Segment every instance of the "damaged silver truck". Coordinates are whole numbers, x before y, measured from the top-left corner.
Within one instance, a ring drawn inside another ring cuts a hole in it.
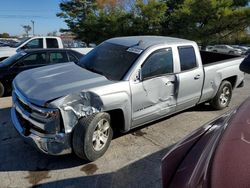
[[[13,105],[11,113],[14,126],[27,142],[31,143],[44,153],[52,155],[60,155],[73,152],[78,156],[89,161],[95,160],[103,155],[109,147],[113,134],[114,129],[126,132],[134,128],[191,107],[201,103],[208,102],[216,109],[222,109],[228,106],[231,99],[233,88],[243,86],[244,74],[238,69],[244,57],[200,51],[196,43],[192,41],[177,38],[150,36],[136,36],[134,37],[124,37],[109,39],[101,44],[81,59],[79,64],[72,63],[53,65],[25,71],[18,75],[13,82]]]

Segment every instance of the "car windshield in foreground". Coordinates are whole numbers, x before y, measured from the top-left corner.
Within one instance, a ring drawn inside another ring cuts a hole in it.
[[[98,46],[90,52],[85,56],[81,58],[79,65],[84,68],[91,71],[102,75],[111,80],[121,80],[139,56],[142,51],[143,50],[131,50],[133,49],[126,46],[104,42]]]
[[[14,55],[7,58],[0,62],[1,65],[8,66],[20,59],[22,57],[26,55],[28,53],[24,52],[21,52],[17,53]]]

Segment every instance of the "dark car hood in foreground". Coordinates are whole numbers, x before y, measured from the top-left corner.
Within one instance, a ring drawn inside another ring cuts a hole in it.
[[[105,78],[104,76],[94,73],[82,68],[74,63],[65,63],[61,64],[53,65],[34,69],[28,70],[21,73],[15,78],[14,83],[14,87],[31,102],[37,105],[44,106],[46,102],[69,94],[78,92],[82,90],[86,90],[90,88],[106,85],[113,82]]]
[[[176,145],[162,160],[162,169],[163,187],[182,187],[184,188],[189,187],[217,188],[224,187],[250,187],[250,177],[249,179],[250,169],[249,165],[250,163],[250,118],[249,112],[250,108],[250,98],[248,98],[238,109],[224,115],[207,124],[190,135]]]

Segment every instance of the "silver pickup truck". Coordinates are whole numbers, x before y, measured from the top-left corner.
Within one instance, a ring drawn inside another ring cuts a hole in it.
[[[42,152],[53,155],[59,155],[73,152],[78,156],[89,161],[95,160],[103,155],[109,146],[112,138],[114,129],[126,132],[134,128],[191,107],[204,102],[208,102],[216,109],[222,109],[228,106],[231,99],[233,89],[243,85],[244,75],[238,68],[244,57],[208,52],[200,52],[196,43],[188,40],[167,37],[145,36],[138,36],[134,37],[125,37],[109,39],[98,46],[88,54],[82,58],[79,64],[70,63],[43,67],[23,72],[17,76],[13,82],[13,96],[12,120],[15,127],[25,140],[33,144]]]

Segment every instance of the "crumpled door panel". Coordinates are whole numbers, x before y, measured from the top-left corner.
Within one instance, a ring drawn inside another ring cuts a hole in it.
[[[173,107],[175,106],[176,102],[176,94],[177,80],[175,75],[166,75],[168,76],[163,76],[146,80],[136,84],[132,87],[133,119],[135,124],[139,123],[140,125],[144,121],[149,121],[152,119],[156,119],[169,113],[173,111]]]

